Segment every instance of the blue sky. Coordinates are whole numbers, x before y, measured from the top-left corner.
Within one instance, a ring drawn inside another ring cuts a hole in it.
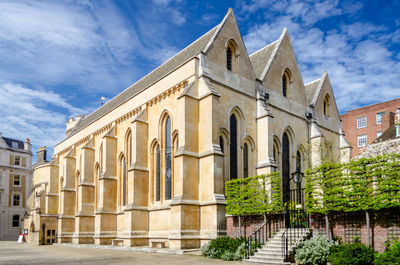
[[[209,1],[176,1],[170,0],[128,1],[60,0],[56,1],[0,0],[0,131],[5,136],[23,139],[30,137],[34,150],[43,145],[51,147],[65,136],[65,121],[71,116],[89,113],[101,105],[100,96],[110,99],[198,38],[221,21],[229,7],[233,9],[247,48],[250,54],[279,38],[284,27],[288,28],[305,83],[319,78],[324,70],[328,71],[340,112],[365,105],[400,97],[400,0],[370,1],[345,1],[325,0],[305,1],[297,0]]]

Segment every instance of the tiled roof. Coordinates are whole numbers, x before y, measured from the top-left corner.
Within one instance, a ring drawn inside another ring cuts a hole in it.
[[[136,95],[164,77],[168,74],[175,70],[186,62],[194,57],[200,52],[204,50],[218,27],[218,25],[198,39],[166,62],[145,76],[99,108],[87,116],[74,128],[72,130],[68,137],[70,137],[93,122],[110,112]]]
[[[279,40],[278,40],[274,42],[254,53],[250,55],[250,60],[252,64],[252,66],[256,75],[256,77],[260,79],[262,74],[269,59],[272,54],[273,51]]]
[[[6,143],[9,147],[9,148],[16,149],[20,149],[24,150],[24,142],[23,142],[19,140],[3,137],[2,137]],[[14,144],[16,146],[13,146],[13,142]]]
[[[306,96],[307,103],[308,105],[312,104],[313,99],[318,88],[320,83],[321,79],[320,79],[313,81],[309,83],[305,84]]]

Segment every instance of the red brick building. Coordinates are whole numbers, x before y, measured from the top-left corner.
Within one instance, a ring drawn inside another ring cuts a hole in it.
[[[360,150],[368,144],[370,144],[384,132],[394,124],[395,120],[396,114],[400,108],[400,98],[399,98],[371,105],[351,110],[344,114],[340,115],[342,122],[342,128],[350,145],[353,147],[352,156],[354,157],[359,154]]]

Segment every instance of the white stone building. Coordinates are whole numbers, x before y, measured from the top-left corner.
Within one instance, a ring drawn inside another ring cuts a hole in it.
[[[31,192],[32,186],[32,160],[31,145],[28,138],[25,142],[5,137],[4,138],[0,132],[0,240],[17,240],[18,235],[23,227],[22,221],[26,210],[26,201]]]

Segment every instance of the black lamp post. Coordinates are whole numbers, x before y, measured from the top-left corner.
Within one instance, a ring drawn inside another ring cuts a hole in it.
[[[305,174],[301,172],[299,168],[297,168],[296,171],[291,174],[292,176],[293,181],[297,184],[297,193],[298,203],[301,203],[301,183],[304,175]]]

